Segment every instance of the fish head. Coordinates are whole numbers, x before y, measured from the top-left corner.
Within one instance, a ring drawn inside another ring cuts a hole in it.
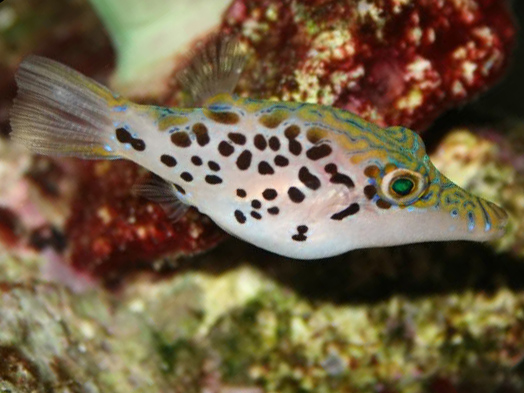
[[[485,241],[497,239],[503,235],[508,221],[508,215],[502,208],[461,188],[443,175],[431,162],[422,140],[418,134],[404,127],[391,127],[384,130],[384,145],[372,152],[373,158],[367,160],[363,166],[364,179],[367,184],[364,188],[366,210],[372,214],[376,225],[380,225],[378,231],[380,239],[374,239],[379,245],[391,245],[430,241],[462,240]]]

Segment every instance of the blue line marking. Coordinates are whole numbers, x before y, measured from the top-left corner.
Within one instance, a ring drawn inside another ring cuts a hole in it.
[[[470,210],[467,215],[468,217],[468,229],[470,232],[474,230],[475,226],[475,222],[473,213]]]
[[[479,204],[483,212],[483,213],[485,220],[485,229],[484,227],[485,232],[487,232],[491,230],[492,226],[489,216],[483,205],[479,199]]]
[[[213,105],[209,105],[208,108],[209,110],[214,111],[230,110],[232,107],[231,105],[221,104],[211,104]]]
[[[128,109],[127,105],[123,105],[119,106],[116,106],[111,109],[115,112],[124,112]]]

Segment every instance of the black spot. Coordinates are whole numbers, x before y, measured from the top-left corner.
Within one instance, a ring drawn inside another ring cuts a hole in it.
[[[144,151],[146,147],[145,143],[142,139],[134,138],[133,137],[126,129],[122,128],[118,128],[116,131],[116,136],[118,141],[122,143],[129,143],[132,147],[135,150],[140,151]]]
[[[321,145],[311,147],[311,148],[306,151],[306,156],[310,159],[315,161],[320,159],[326,157],[332,153],[332,149],[329,145],[325,144],[321,144]]]
[[[274,159],[275,166],[276,165],[280,167],[284,167],[288,165],[289,164],[289,160],[285,157],[281,155],[277,155]]]
[[[191,157],[191,161],[194,165],[199,166],[203,165],[201,164],[203,163],[201,158],[197,156],[193,156]]]
[[[272,215],[276,215],[279,214],[279,208],[275,206],[270,208],[269,209],[268,207],[267,212]]]
[[[273,136],[269,139],[269,147],[274,151],[278,151],[280,147],[280,142],[278,138],[279,137]]]
[[[209,161],[208,163],[208,167],[213,171],[218,172],[216,171],[220,171],[220,165],[217,163],[213,161]]]
[[[326,165],[325,166],[324,168],[326,172],[332,174],[337,173],[337,166],[335,164],[331,163]]]
[[[239,133],[229,133],[228,136],[231,141],[236,144],[240,145],[244,145],[246,142],[246,138],[243,134]]]
[[[302,149],[302,145],[296,139],[297,137],[300,133],[300,129],[299,127],[295,125],[290,125],[292,126],[287,127],[284,132],[285,137],[289,140],[289,147],[288,145],[289,150],[292,154],[297,156],[301,153]]]
[[[182,194],[186,194],[186,191],[180,186],[176,184],[174,184],[174,186],[178,192],[180,192]]]
[[[372,185],[368,185],[364,187],[364,193],[367,199],[371,200],[375,196],[377,192],[375,187]]]
[[[289,143],[289,150],[292,154],[296,156],[300,155],[302,148],[301,144],[299,142],[295,140],[290,140]]]
[[[179,147],[185,148],[190,146],[191,144],[191,140],[187,132],[183,131],[180,131],[176,132],[171,135],[171,139],[172,143]]]
[[[251,202],[251,206],[256,209],[260,209],[262,205],[260,201],[256,199],[255,199]]]
[[[300,181],[307,187],[313,190],[316,190],[320,188],[321,184],[319,178],[314,175],[305,167],[301,167],[299,171],[299,175],[298,176]]]
[[[388,202],[381,199],[378,199],[376,203],[377,207],[387,210],[388,209],[391,207],[391,204]]]
[[[276,190],[275,189],[267,188],[269,189],[265,189],[262,194],[265,200],[274,200],[277,196],[278,194]]]
[[[298,241],[303,241],[307,240],[307,236],[305,236],[305,233],[307,233],[308,229],[309,228],[305,225],[299,225],[301,226],[297,226],[297,230],[298,234],[293,235],[292,238],[293,240]]]
[[[295,139],[300,133],[300,128],[296,125],[290,125],[284,130],[284,134],[286,138],[291,139]]]
[[[197,123],[193,125],[192,130],[195,135],[196,135],[196,139],[199,146],[204,146],[208,144],[210,140],[207,127],[203,124],[201,123]]]
[[[345,209],[331,216],[332,221],[333,220],[341,220],[349,216],[356,214],[360,209],[360,208],[359,204],[355,203],[353,203]]]
[[[160,157],[160,161],[164,164],[169,167],[173,167],[177,165],[177,162],[175,158],[169,155],[165,155],[165,154]]]
[[[267,142],[265,138],[262,134],[256,134],[254,138],[254,144],[256,148],[262,151],[266,149],[267,145]]]
[[[215,175],[207,175],[205,176],[205,180],[208,184],[212,184],[213,185],[222,183],[222,179],[219,177]]]
[[[187,172],[183,172],[180,176],[182,179],[188,182],[191,182],[193,180],[193,176],[189,173]]]
[[[221,141],[218,147],[218,150],[220,154],[226,157],[230,156],[234,151],[234,147],[225,141]]]
[[[246,170],[250,167],[252,158],[252,153],[248,150],[244,150],[238,157],[236,163],[238,169],[242,170]]]
[[[236,191],[236,195],[241,198],[245,198],[247,195],[246,191],[243,189],[237,189]]]
[[[246,218],[244,214],[239,210],[235,210],[234,215],[236,219],[240,224],[244,224],[246,222]]]
[[[324,168],[326,172],[331,174],[330,182],[334,184],[342,184],[346,186],[346,187],[350,189],[354,187],[354,184],[351,178],[345,174],[339,173],[336,165],[332,163],[328,164],[327,164]]]
[[[259,213],[255,211],[251,211],[251,213],[250,213],[252,217],[258,220],[260,220],[262,217]]]
[[[258,172],[262,175],[270,175],[274,174],[274,169],[265,161],[261,161],[258,166]]]
[[[288,195],[292,202],[297,203],[301,203],[305,198],[305,196],[298,188],[294,187],[290,187],[288,190]]]
[[[333,175],[329,182],[331,182],[335,184],[343,184],[347,186],[347,188],[353,188],[354,184],[350,177],[346,175],[340,173],[336,173],[338,174]]]
[[[117,129],[116,130],[116,136],[118,141],[122,143],[131,143],[129,142],[133,139],[131,135],[128,131],[123,128],[119,128]]]
[[[145,143],[143,140],[139,139],[133,139],[132,143],[131,141],[131,146],[137,151],[144,151],[146,147]]]

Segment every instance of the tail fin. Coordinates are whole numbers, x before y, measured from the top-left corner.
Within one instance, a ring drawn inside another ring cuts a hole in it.
[[[92,159],[106,159],[117,158],[115,142],[111,138],[114,134],[114,129],[110,104],[117,100],[109,90],[90,79],[65,66],[51,60],[36,56],[29,56],[21,63],[16,75],[18,90],[11,113],[12,139],[21,143],[36,153],[58,156],[73,156]]]

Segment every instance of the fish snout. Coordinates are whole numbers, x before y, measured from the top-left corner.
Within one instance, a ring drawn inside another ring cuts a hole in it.
[[[478,241],[486,241],[498,239],[504,235],[509,218],[507,212],[496,204],[481,198],[476,197],[475,202],[470,204],[470,208],[465,213],[465,217],[467,224],[467,231],[470,236],[466,235],[467,239]]]
[[[508,213],[505,210],[494,203],[479,198],[479,205],[482,207],[484,224],[483,226],[484,230],[488,236],[488,240],[497,239],[501,237],[505,234],[506,229],[509,219]]]

